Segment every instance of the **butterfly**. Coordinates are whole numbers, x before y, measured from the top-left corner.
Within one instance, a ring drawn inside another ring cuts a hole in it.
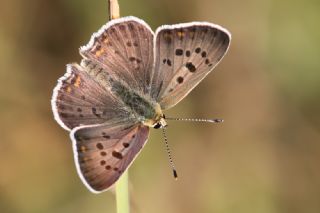
[[[163,111],[172,107],[182,100],[221,60],[229,48],[231,37],[230,33],[220,26],[205,22],[194,22],[181,24],[160,26],[154,33],[144,21],[135,17],[124,17],[112,20],[102,27],[98,32],[93,34],[88,44],[80,48],[80,53],[83,58],[80,64],[74,63],[67,65],[67,70],[64,76],[59,79],[51,101],[54,118],[62,127],[70,132],[77,171],[81,179],[90,191],[97,193],[104,191],[111,187],[131,164],[146,143],[149,133],[149,128],[164,128],[168,125]]]

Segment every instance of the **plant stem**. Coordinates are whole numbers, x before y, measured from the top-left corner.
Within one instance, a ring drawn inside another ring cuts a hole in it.
[[[130,211],[129,199],[128,184],[128,171],[129,170],[125,171],[117,182],[116,185],[116,201],[117,213],[129,213]]]
[[[119,4],[117,0],[108,0],[109,4],[109,20],[115,19],[120,17],[120,11]]]
[[[128,182],[128,171],[129,170],[125,171],[117,182],[116,185],[116,203],[117,213],[129,213],[130,211],[129,201]],[[118,0],[108,0],[109,5],[108,10],[109,8],[109,20],[112,20],[120,17],[120,10]]]

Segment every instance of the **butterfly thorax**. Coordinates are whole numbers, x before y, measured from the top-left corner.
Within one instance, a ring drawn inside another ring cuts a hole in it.
[[[128,108],[135,114],[139,121],[140,121],[145,125],[150,127],[154,127],[157,123],[165,124],[166,126],[163,116],[160,105],[154,101],[148,100],[148,98],[129,88],[120,82],[113,81],[115,82],[111,82],[112,88],[112,92],[119,97]]]

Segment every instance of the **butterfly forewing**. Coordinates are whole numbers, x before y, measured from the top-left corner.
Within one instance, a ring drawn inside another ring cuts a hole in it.
[[[98,124],[106,122],[116,119],[119,120],[126,120],[132,116],[123,103],[106,88],[100,85],[96,80],[83,70],[84,68],[76,64],[69,64],[67,67],[67,73],[60,79],[58,84],[54,90],[54,94],[52,100],[52,107],[54,112],[54,116],[61,126],[68,130],[81,125]]]
[[[113,77],[122,81],[130,85],[131,88],[144,94],[150,89],[150,71],[152,70],[153,62],[153,33],[149,26],[142,20],[134,17],[126,17],[110,21],[96,33],[92,37],[88,45],[81,48],[80,53],[86,58],[96,63],[109,72]]]
[[[228,31],[219,26],[204,22],[195,22],[191,23],[165,26],[158,28],[155,34],[155,68],[153,74],[152,83],[151,96],[160,103],[162,109],[166,109],[170,108],[176,104],[188,94],[211,70],[215,67],[225,54],[229,46],[231,37]]]
[[[79,175],[86,186],[93,192],[101,192],[107,189],[115,183],[121,175],[128,167],[137,155],[146,142],[148,137],[149,128],[145,126],[142,126],[134,121],[124,123],[122,122],[112,124],[85,126],[74,129],[71,133],[71,137],[73,140],[75,161]]]

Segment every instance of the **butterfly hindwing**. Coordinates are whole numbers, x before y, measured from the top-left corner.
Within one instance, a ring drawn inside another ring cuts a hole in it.
[[[149,129],[150,128],[146,127],[132,121],[124,123],[122,122],[98,125],[85,126],[74,129],[71,133],[71,137],[73,142],[75,161],[79,175],[86,186],[92,191],[96,193],[104,191],[114,184],[122,174],[129,166],[147,141]]]
[[[86,59],[88,59],[97,64],[109,72],[115,79],[120,79],[130,85],[130,88],[144,94],[146,94],[150,88],[150,74],[153,64],[153,33],[149,26],[142,20],[135,17],[126,17],[113,20],[109,22],[93,35],[89,43],[80,50],[81,55]]]
[[[69,64],[67,67],[67,71],[65,75],[58,80],[58,84],[54,90],[52,101],[52,106],[55,118],[61,126],[68,130],[81,125],[100,124],[115,119],[120,120],[129,118],[131,115],[124,106],[109,90],[102,86],[92,77],[88,73],[84,71],[84,68],[76,64]]]
[[[160,103],[162,109],[166,109],[170,108],[179,102],[216,66],[225,54],[229,46],[231,37],[228,31],[219,26],[204,22],[192,22],[192,23],[172,25],[166,25],[158,28],[155,34],[155,67],[152,80],[152,84],[151,95],[156,101]]]

